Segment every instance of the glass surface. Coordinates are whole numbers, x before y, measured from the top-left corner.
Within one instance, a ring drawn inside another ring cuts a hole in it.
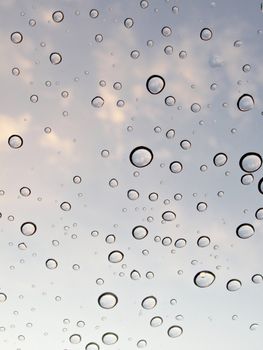
[[[94,350],[111,349],[130,350],[138,348],[194,350],[213,349],[261,350],[263,341],[263,264],[262,257],[263,235],[263,166],[263,119],[262,92],[263,4],[257,0],[207,1],[138,0],[101,1],[0,0],[1,45],[0,174],[0,348],[4,350]]]

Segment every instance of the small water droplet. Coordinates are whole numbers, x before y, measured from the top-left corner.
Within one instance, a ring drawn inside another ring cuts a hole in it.
[[[195,275],[194,280],[195,285],[201,288],[205,288],[210,286],[215,280],[215,276],[212,272],[208,271],[201,271]]]
[[[256,211],[255,216],[258,220],[263,220],[263,208],[260,208]]]
[[[137,348],[141,348],[139,349],[147,347],[147,341],[143,339],[142,339],[138,341],[137,344]]]
[[[176,103],[176,99],[172,96],[167,96],[165,99],[165,104],[168,106],[172,106]]]
[[[243,94],[238,100],[237,102],[237,106],[239,110],[244,112],[247,111],[251,110],[254,106],[254,99],[251,95],[247,94]]]
[[[146,87],[147,89],[150,93],[155,95],[160,93],[164,88],[165,86],[165,82],[164,78],[158,75],[153,75],[149,77],[146,83]]]
[[[6,301],[7,299],[7,298],[6,294],[2,293],[0,293],[0,303],[2,303]]]
[[[95,19],[96,18],[99,16],[99,11],[97,9],[93,9],[91,10],[90,10],[89,14],[91,18]]]
[[[71,204],[68,202],[63,202],[60,204],[60,208],[64,211],[70,211],[71,209]]]
[[[14,76],[18,76],[20,73],[20,72],[19,68],[15,67],[12,69],[12,73]]]
[[[81,341],[81,336],[78,334],[74,334],[70,336],[69,339],[69,340],[71,344],[79,344]]]
[[[129,29],[134,25],[134,20],[131,18],[126,18],[124,21],[124,26]]]
[[[169,337],[174,338],[176,338],[182,335],[183,331],[183,330],[180,326],[174,325],[175,326],[171,326],[168,330],[167,333]]]
[[[153,155],[152,151],[148,148],[143,146],[139,146],[132,150],[129,157],[132,164],[137,167],[141,168],[146,166],[150,164],[153,159]]]
[[[149,194],[149,200],[153,201],[157,201],[158,199],[158,194],[154,192],[153,192]]]
[[[153,327],[158,327],[162,325],[163,321],[162,317],[158,316],[153,317],[150,321],[150,325]]]
[[[256,331],[259,325],[260,324],[254,323],[250,325],[249,329],[252,331]]]
[[[149,296],[143,299],[141,304],[144,309],[148,310],[152,309],[156,306],[157,302],[157,299],[153,296]]]
[[[181,163],[177,161],[175,161],[171,163],[169,167],[171,172],[174,173],[180,173],[183,169],[183,167]]]
[[[162,216],[163,220],[166,221],[174,221],[176,217],[176,214],[172,211],[167,211],[163,213]]]
[[[88,343],[85,348],[85,350],[99,350],[100,349],[98,344],[96,343]]]
[[[111,345],[115,344],[118,340],[118,338],[117,334],[110,332],[106,333],[102,336],[102,342],[106,345]]]
[[[62,59],[62,58],[61,54],[57,52],[53,52],[52,54],[51,52],[49,59],[50,57],[50,61],[53,65],[57,65],[61,63]]]
[[[245,64],[242,68],[243,72],[245,72],[245,73],[250,71],[251,70],[251,66],[249,64]]]
[[[176,246],[174,247],[181,248],[182,248],[186,246],[187,242],[184,238],[181,238],[176,240],[174,245]]]
[[[8,143],[10,147],[14,149],[18,149],[18,148],[22,147],[23,144],[23,140],[21,136],[17,135],[11,135],[8,139]]]
[[[19,32],[13,32],[10,37],[12,42],[15,44],[17,44],[21,43],[23,39],[23,35]]]
[[[211,39],[213,35],[212,31],[208,28],[203,28],[200,33],[200,38],[205,41],[207,41]]]
[[[117,179],[113,178],[109,181],[109,186],[113,188],[116,188],[118,186],[118,182]]]
[[[256,274],[252,276],[252,282],[256,284],[259,284],[263,282],[263,276],[260,274]]]
[[[36,225],[32,222],[26,222],[22,224],[20,229],[23,235],[24,234],[26,236],[30,236],[34,234],[35,233],[37,229]]]
[[[91,102],[92,106],[96,108],[101,108],[104,104],[104,100],[101,96],[97,96],[93,98]]]
[[[133,228],[132,233],[133,237],[138,240],[144,239],[148,234],[148,229],[147,231],[146,227],[142,226],[137,226]]]
[[[227,282],[226,288],[230,291],[236,291],[240,289],[242,285],[242,284],[239,280],[235,279],[231,279],[231,280]]]
[[[210,243],[210,238],[206,236],[202,236],[198,238],[197,243],[198,246],[204,248],[202,247],[207,247]]]
[[[220,167],[226,164],[226,163],[228,159],[227,155],[224,153],[219,153],[214,156],[213,161],[215,166]]]
[[[161,32],[164,37],[167,37],[171,35],[172,33],[172,31],[170,27],[168,26],[166,26],[162,28]]]
[[[191,111],[195,113],[198,113],[201,109],[201,105],[197,103],[193,103],[191,106]]]
[[[241,183],[244,185],[251,185],[249,184],[253,183],[254,179],[254,176],[251,174],[246,174],[242,176],[241,179]]]
[[[45,264],[46,264],[46,266],[47,268],[52,270],[57,268],[58,264],[56,260],[54,259],[48,259]]]
[[[31,194],[31,190],[27,187],[24,187],[20,188],[20,193],[23,197],[27,197]]]
[[[52,17],[53,21],[57,23],[58,23],[62,22],[64,18],[64,14],[63,12],[58,10],[58,11],[53,12]]]
[[[130,276],[132,280],[139,280],[141,277],[140,273],[136,270],[132,270],[134,271],[131,271]]]
[[[124,254],[120,251],[116,251],[118,250],[114,251],[113,251],[109,254],[108,259],[111,263],[118,263],[123,260],[124,256]]]
[[[206,211],[208,206],[207,207],[207,203],[203,202],[199,202],[196,207],[199,212],[203,212]]]
[[[182,140],[180,143],[181,148],[184,150],[189,150],[191,147],[191,142],[188,140]]]

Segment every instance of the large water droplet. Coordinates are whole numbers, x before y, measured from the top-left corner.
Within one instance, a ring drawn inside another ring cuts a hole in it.
[[[219,153],[214,156],[213,161],[215,166],[220,167],[224,165],[224,163],[225,165],[228,159],[226,154],[224,153]]]
[[[207,203],[203,202],[199,202],[196,207],[199,212],[203,212],[206,211],[208,206],[207,207]]]
[[[237,104],[237,106],[239,110],[244,112],[247,111],[251,110],[254,106],[254,100],[252,96],[248,94],[244,94],[238,99]]]
[[[137,226],[133,228],[132,233],[132,234],[134,238],[139,240],[145,238],[147,236],[148,232],[148,230],[143,226]]]
[[[153,159],[153,155],[152,151],[148,148],[143,146],[139,146],[132,150],[132,151],[130,154],[130,160],[133,165],[140,168],[144,167],[150,164]]]
[[[45,264],[46,264],[46,266],[47,268],[52,270],[57,268],[58,264],[56,260],[54,259],[48,259]]]
[[[18,148],[22,147],[23,143],[23,140],[21,136],[17,135],[13,135],[9,137],[8,142],[9,146],[14,149],[18,149]]]
[[[15,44],[17,44],[21,43],[23,39],[23,35],[19,32],[13,32],[10,37],[12,42]]]
[[[64,20],[64,15],[62,11],[56,11],[52,14],[52,18],[54,22],[58,23],[62,22],[63,18]]]
[[[70,336],[69,339],[70,343],[75,344],[79,344],[81,341],[81,336],[78,334],[74,334]]]
[[[131,200],[137,200],[139,198],[139,194],[138,191],[131,189],[133,190],[129,190],[127,193],[127,197]]]
[[[230,291],[236,291],[240,289],[242,285],[242,284],[239,280],[235,279],[231,279],[231,280],[227,282],[226,288]]]
[[[118,338],[117,334],[110,332],[106,333],[102,336],[102,342],[106,345],[111,345],[115,344],[118,340]]]
[[[205,41],[207,41],[211,39],[213,34],[211,30],[208,28],[203,28],[200,33],[200,38]]]
[[[164,89],[165,85],[165,81],[161,76],[157,75],[153,75],[149,77],[146,83],[147,90],[152,94],[158,94]]]
[[[182,335],[183,331],[183,330],[180,326],[174,325],[175,326],[171,326],[168,330],[167,333],[169,337],[174,338],[176,338]]]
[[[174,245],[176,246],[174,247],[181,248],[182,248],[186,246],[187,242],[184,238],[181,238],[176,240]]]
[[[236,233],[239,238],[246,239],[254,235],[255,231],[254,227],[250,224],[246,223],[239,225],[236,230]]]
[[[180,173],[183,169],[183,168],[182,164],[178,161],[175,161],[171,163],[169,167],[171,172],[174,173]]]
[[[113,251],[109,254],[108,259],[111,263],[118,263],[123,260],[124,256],[124,254],[120,251],[116,251],[118,250],[114,251]]]
[[[30,236],[34,234],[35,233],[37,229],[36,225],[32,222],[26,222],[22,224],[20,229],[23,235],[24,234],[26,236]]]
[[[248,172],[248,173],[257,171],[261,166],[262,164],[262,158],[258,153],[250,152],[245,154],[244,154],[240,159],[239,163],[240,167],[243,171]]]
[[[116,295],[108,292],[109,293],[104,293],[98,298],[98,302],[101,307],[105,309],[111,309],[115,307],[118,302],[118,299]]]
[[[157,302],[157,299],[153,296],[149,296],[143,299],[141,304],[144,309],[148,310],[152,309],[156,306]]]
[[[50,62],[55,65],[59,65],[57,64],[61,63],[62,59],[62,57],[60,53],[54,52],[50,54]]]
[[[201,288],[205,288],[210,286],[215,280],[215,276],[212,272],[208,271],[201,271],[195,275],[194,280],[195,285]]]

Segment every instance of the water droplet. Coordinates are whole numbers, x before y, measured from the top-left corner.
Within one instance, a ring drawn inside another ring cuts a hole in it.
[[[176,100],[173,96],[167,96],[165,99],[165,104],[168,106],[173,106],[175,104]]]
[[[111,234],[112,235],[108,235],[105,239],[106,243],[110,244],[114,243],[116,239],[115,235]]]
[[[14,76],[18,76],[20,73],[20,72],[19,68],[15,67],[12,69],[12,73]]]
[[[157,316],[156,316],[152,318],[150,322],[150,325],[153,327],[158,327],[162,325],[163,321],[163,319],[161,317]]]
[[[102,97],[98,96],[97,96],[93,98],[91,102],[92,106],[96,108],[101,108],[104,104],[104,99]]]
[[[148,310],[152,309],[156,306],[157,302],[157,299],[153,296],[149,296],[143,299],[141,304],[144,309]]]
[[[104,150],[101,151],[101,156],[104,158],[108,158],[110,154],[109,150],[104,149]]]
[[[203,28],[200,33],[200,38],[205,41],[207,41],[211,39],[213,35],[212,31],[208,28]]]
[[[157,94],[158,94],[164,89],[165,85],[165,81],[161,76],[157,75],[153,75],[149,77],[146,83],[147,90],[152,94],[156,95]]]
[[[207,247],[210,243],[210,238],[206,236],[202,236],[198,238],[197,244],[198,246],[204,248],[202,247]]]
[[[231,279],[231,280],[227,282],[226,288],[230,291],[236,291],[240,289],[242,285],[240,281],[236,279]]]
[[[254,235],[255,231],[254,227],[250,224],[246,223],[239,225],[236,230],[236,233],[238,237],[242,239],[246,239]]]
[[[254,106],[254,100],[252,96],[248,94],[244,94],[238,99],[237,104],[237,106],[239,110],[244,112],[247,111],[251,110]]]
[[[241,183],[244,185],[251,185],[249,184],[253,183],[254,179],[254,176],[251,174],[246,174],[242,176],[241,179]]]
[[[118,186],[118,182],[117,179],[114,178],[110,180],[109,183],[110,187],[115,188]]]
[[[117,334],[110,332],[106,333],[102,336],[102,342],[106,345],[111,345],[115,344],[118,340],[118,338]]]
[[[148,1],[146,0],[141,0],[140,2],[140,6],[142,9],[146,9],[149,5]]]
[[[243,43],[241,40],[236,40],[234,43],[234,47],[241,47]]]
[[[81,177],[76,175],[76,176],[73,177],[73,182],[76,184],[80,184],[82,180]]]
[[[13,32],[10,37],[12,42],[15,44],[17,44],[21,43],[23,39],[23,35],[19,32]]]
[[[132,280],[139,280],[141,277],[140,273],[136,270],[132,270],[134,271],[131,271],[130,276]]]
[[[172,241],[173,240],[169,237],[164,237],[162,240],[162,244],[163,246],[167,246],[171,245]]]
[[[180,51],[179,56],[180,59],[185,59],[187,56],[187,52],[185,51]]]
[[[241,158],[239,162],[240,167],[244,172],[248,172],[249,173],[257,171],[261,166],[262,164],[262,158],[258,153],[250,152],[245,154],[241,157]]]
[[[181,193],[177,193],[174,195],[174,199],[177,201],[183,200],[182,199],[183,197]]]
[[[116,295],[108,292],[109,293],[104,293],[98,298],[98,302],[101,307],[105,309],[111,309],[115,307],[118,302],[118,299]]]
[[[116,82],[113,84],[113,88],[116,90],[121,90],[122,88],[122,84],[120,82]]]
[[[252,282],[256,284],[259,284],[263,282],[263,276],[260,274],[256,274],[252,276]]]
[[[53,21],[57,23],[59,23],[63,21],[64,17],[64,15],[62,11],[55,11],[54,13],[53,11],[52,17]]]
[[[46,266],[47,268],[52,270],[57,268],[58,264],[56,260],[54,259],[48,259],[45,264],[46,264]]]
[[[27,187],[22,187],[20,190],[20,194],[24,197],[28,197],[31,193],[31,190]]]
[[[149,200],[153,201],[157,201],[158,199],[158,194],[154,192],[153,192],[149,194]]]
[[[180,326],[174,325],[175,326],[171,326],[168,330],[167,333],[169,337],[174,338],[176,338],[182,335],[183,331],[183,330]]]
[[[147,341],[143,339],[139,340],[137,343],[137,347],[139,348],[143,348],[147,347]]]
[[[139,239],[144,239],[148,234],[148,230],[143,226],[137,226],[133,228],[132,233],[133,237],[136,239],[141,240]]]
[[[176,240],[174,245],[176,246],[174,247],[181,248],[182,248],[186,246],[187,242],[184,238],[181,238]]]
[[[201,105],[197,103],[193,103],[191,106],[191,111],[195,113],[198,113],[201,109]]]
[[[245,64],[242,68],[243,72],[245,72],[245,73],[250,71],[251,67],[249,64]]]
[[[37,103],[38,101],[38,96],[36,95],[31,95],[30,97],[30,101],[33,103]]]
[[[254,323],[250,325],[249,329],[252,331],[256,331],[259,325],[260,324]]]
[[[166,132],[166,136],[169,140],[170,139],[174,138],[175,134],[175,130],[173,129],[171,129]]]
[[[260,208],[256,211],[255,216],[258,220],[263,220],[263,208]]]
[[[124,254],[120,251],[116,251],[118,250],[114,251],[113,251],[109,254],[108,259],[111,263],[118,263],[123,260],[124,256]]]
[[[99,43],[103,41],[103,35],[101,34],[96,34],[95,37],[95,41]]]
[[[93,9],[91,10],[90,10],[89,14],[91,18],[95,19],[96,18],[99,16],[99,11],[97,9]]]
[[[177,161],[175,161],[171,163],[169,167],[171,172],[174,173],[180,173],[183,169],[183,167],[181,163]]]
[[[7,299],[7,298],[6,294],[2,293],[0,293],[0,303],[2,303],[6,301]]]
[[[11,135],[8,139],[8,143],[10,147],[14,149],[18,149],[18,148],[22,147],[23,144],[23,140],[21,136],[17,135]]]
[[[85,348],[85,350],[99,350],[100,349],[98,344],[96,343],[88,343]]]
[[[173,47],[169,45],[165,47],[164,50],[165,54],[168,55],[172,55],[173,53]]]
[[[50,57],[50,62],[55,65],[57,65],[61,63],[62,59],[62,58],[61,54],[57,52],[53,52],[52,54],[51,52],[49,59]]]
[[[215,166],[220,167],[226,164],[226,163],[228,159],[226,154],[224,153],[219,153],[214,156],[213,161]]]
[[[81,336],[78,334],[74,334],[70,336],[69,339],[70,343],[75,344],[79,344],[81,341]]]
[[[137,200],[139,197],[139,192],[133,189],[131,191],[130,189],[127,193],[127,197],[131,200]]]
[[[215,280],[216,277],[215,276],[212,272],[208,271],[201,271],[195,275],[194,280],[195,285],[201,288],[205,288],[210,286]]]
[[[153,159],[153,155],[152,151],[148,148],[143,146],[139,146],[132,150],[129,157],[130,160],[133,165],[140,168],[144,167],[150,164]]]
[[[163,220],[168,221],[174,221],[176,217],[176,214],[172,211],[167,211],[163,213],[162,216]]]
[[[32,222],[26,222],[22,224],[20,229],[23,235],[24,234],[26,236],[30,236],[34,234],[35,233],[37,229],[36,225]]]
[[[60,204],[60,208],[64,211],[70,211],[71,209],[71,204],[68,202],[63,202]]]
[[[199,202],[196,207],[199,212],[203,212],[206,211],[208,206],[207,207],[207,203],[203,202]]]
[[[180,143],[181,148],[184,150],[189,150],[191,147],[191,142],[188,140],[182,140]]]
[[[130,28],[134,25],[134,20],[131,18],[126,18],[124,21],[124,26],[129,29]]]
[[[170,27],[166,26],[162,28],[161,32],[164,37],[167,37],[171,35],[172,33],[172,31]]]
[[[131,58],[136,59],[138,59],[140,55],[140,52],[137,50],[133,50],[130,54]]]

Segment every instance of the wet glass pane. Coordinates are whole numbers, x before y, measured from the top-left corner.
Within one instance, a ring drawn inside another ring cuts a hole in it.
[[[263,240],[263,189],[262,86],[263,4],[258,0],[187,1],[159,0],[79,1],[0,0],[1,41],[0,178],[0,348],[6,350],[59,349],[63,350],[142,349],[221,349],[260,350],[263,339],[263,276],[262,252]]]

